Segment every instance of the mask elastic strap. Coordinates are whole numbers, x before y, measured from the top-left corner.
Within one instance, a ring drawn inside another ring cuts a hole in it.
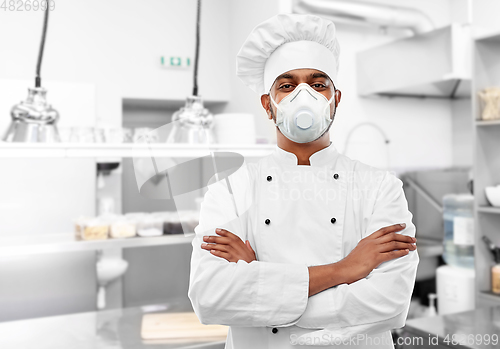
[[[327,106],[325,106],[325,110],[327,108],[329,109],[331,104],[335,97],[335,91],[333,95],[331,98],[328,102]],[[330,118],[329,112],[328,115],[328,120],[332,120]]]
[[[335,98],[335,93],[334,93],[330,100],[328,102],[329,106],[331,103]]]
[[[276,116],[275,114],[276,120],[275,125],[277,126],[281,123],[281,119],[278,118],[278,114],[279,108],[278,104],[275,102],[270,93],[269,92],[269,96],[271,100],[271,101],[274,105],[276,108]]]

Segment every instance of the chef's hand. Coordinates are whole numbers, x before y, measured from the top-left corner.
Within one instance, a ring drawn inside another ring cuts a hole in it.
[[[209,251],[215,256],[226,259],[230,262],[238,262],[238,260],[243,260],[249,263],[252,261],[256,260],[256,255],[248,240],[244,243],[240,238],[240,237],[226,230],[217,228],[216,233],[221,236],[204,236],[202,240],[206,242],[201,245],[201,248]]]
[[[366,277],[372,270],[384,262],[407,255],[411,251],[416,250],[415,238],[397,233],[406,227],[399,224],[394,225],[382,228],[370,235],[359,241],[356,247],[351,251],[351,253],[338,263],[342,263],[342,271],[345,272],[345,277],[348,284],[352,283]]]

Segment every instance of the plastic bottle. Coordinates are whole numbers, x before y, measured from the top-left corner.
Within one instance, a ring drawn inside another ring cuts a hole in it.
[[[474,199],[472,195],[468,194],[448,194],[443,197],[444,236],[443,245],[444,245],[443,258],[448,265],[466,268],[474,268],[474,220],[473,215]]]

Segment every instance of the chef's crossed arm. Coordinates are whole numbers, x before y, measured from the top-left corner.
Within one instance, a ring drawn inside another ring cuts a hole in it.
[[[404,326],[414,285],[419,258],[417,251],[413,250],[401,257],[384,262],[374,269],[367,277],[350,284],[343,284],[330,288],[310,297],[305,312],[296,324],[298,327],[328,330],[331,335],[336,335],[340,337],[348,337],[360,334],[369,335]],[[406,229],[400,232],[404,235],[415,237],[416,229],[412,222],[412,215],[408,208],[401,181],[387,172],[379,188],[372,214],[366,217],[368,223],[364,235],[368,236],[382,227],[398,222],[406,222]]]
[[[195,229],[195,236],[192,243],[193,249],[191,260],[191,269],[188,295],[196,313],[202,324],[216,324],[253,327],[271,326],[290,323],[297,320],[305,311],[308,300],[309,274],[308,267],[304,264],[273,263],[260,261],[247,262],[242,259],[236,262],[230,262],[201,248],[204,235],[215,235],[215,228],[223,228],[235,234],[244,242],[247,238],[247,211],[237,217],[231,195],[223,180],[209,186],[202,203],[199,224]]]

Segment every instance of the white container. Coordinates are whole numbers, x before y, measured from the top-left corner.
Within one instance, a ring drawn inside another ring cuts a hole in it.
[[[119,217],[111,224],[110,229],[110,236],[113,238],[126,238],[136,236],[136,226],[137,224],[135,220],[130,218],[124,217]]]
[[[475,309],[475,270],[468,268],[462,268],[446,265],[444,265],[437,268],[436,276],[438,303],[438,311],[439,315],[443,315],[471,310]]]
[[[159,236],[163,235],[163,222],[162,218],[153,214],[149,214],[144,216],[143,215],[143,219],[137,221],[137,235],[144,237]]]
[[[80,238],[83,240],[99,240],[108,239],[109,232],[109,228],[110,224],[108,220],[98,217],[96,217],[85,222],[83,226],[83,230],[81,233]]]
[[[214,115],[214,129],[217,141],[220,144],[256,144],[255,123],[254,114],[238,113],[226,113],[224,114],[218,114]]]
[[[498,186],[485,187],[485,193],[488,200],[491,205],[496,207],[500,207],[500,185],[496,185]]]
[[[75,236],[77,240],[81,240],[83,239],[82,236],[87,222],[91,221],[92,219],[91,217],[81,216],[74,221],[75,225]]]

